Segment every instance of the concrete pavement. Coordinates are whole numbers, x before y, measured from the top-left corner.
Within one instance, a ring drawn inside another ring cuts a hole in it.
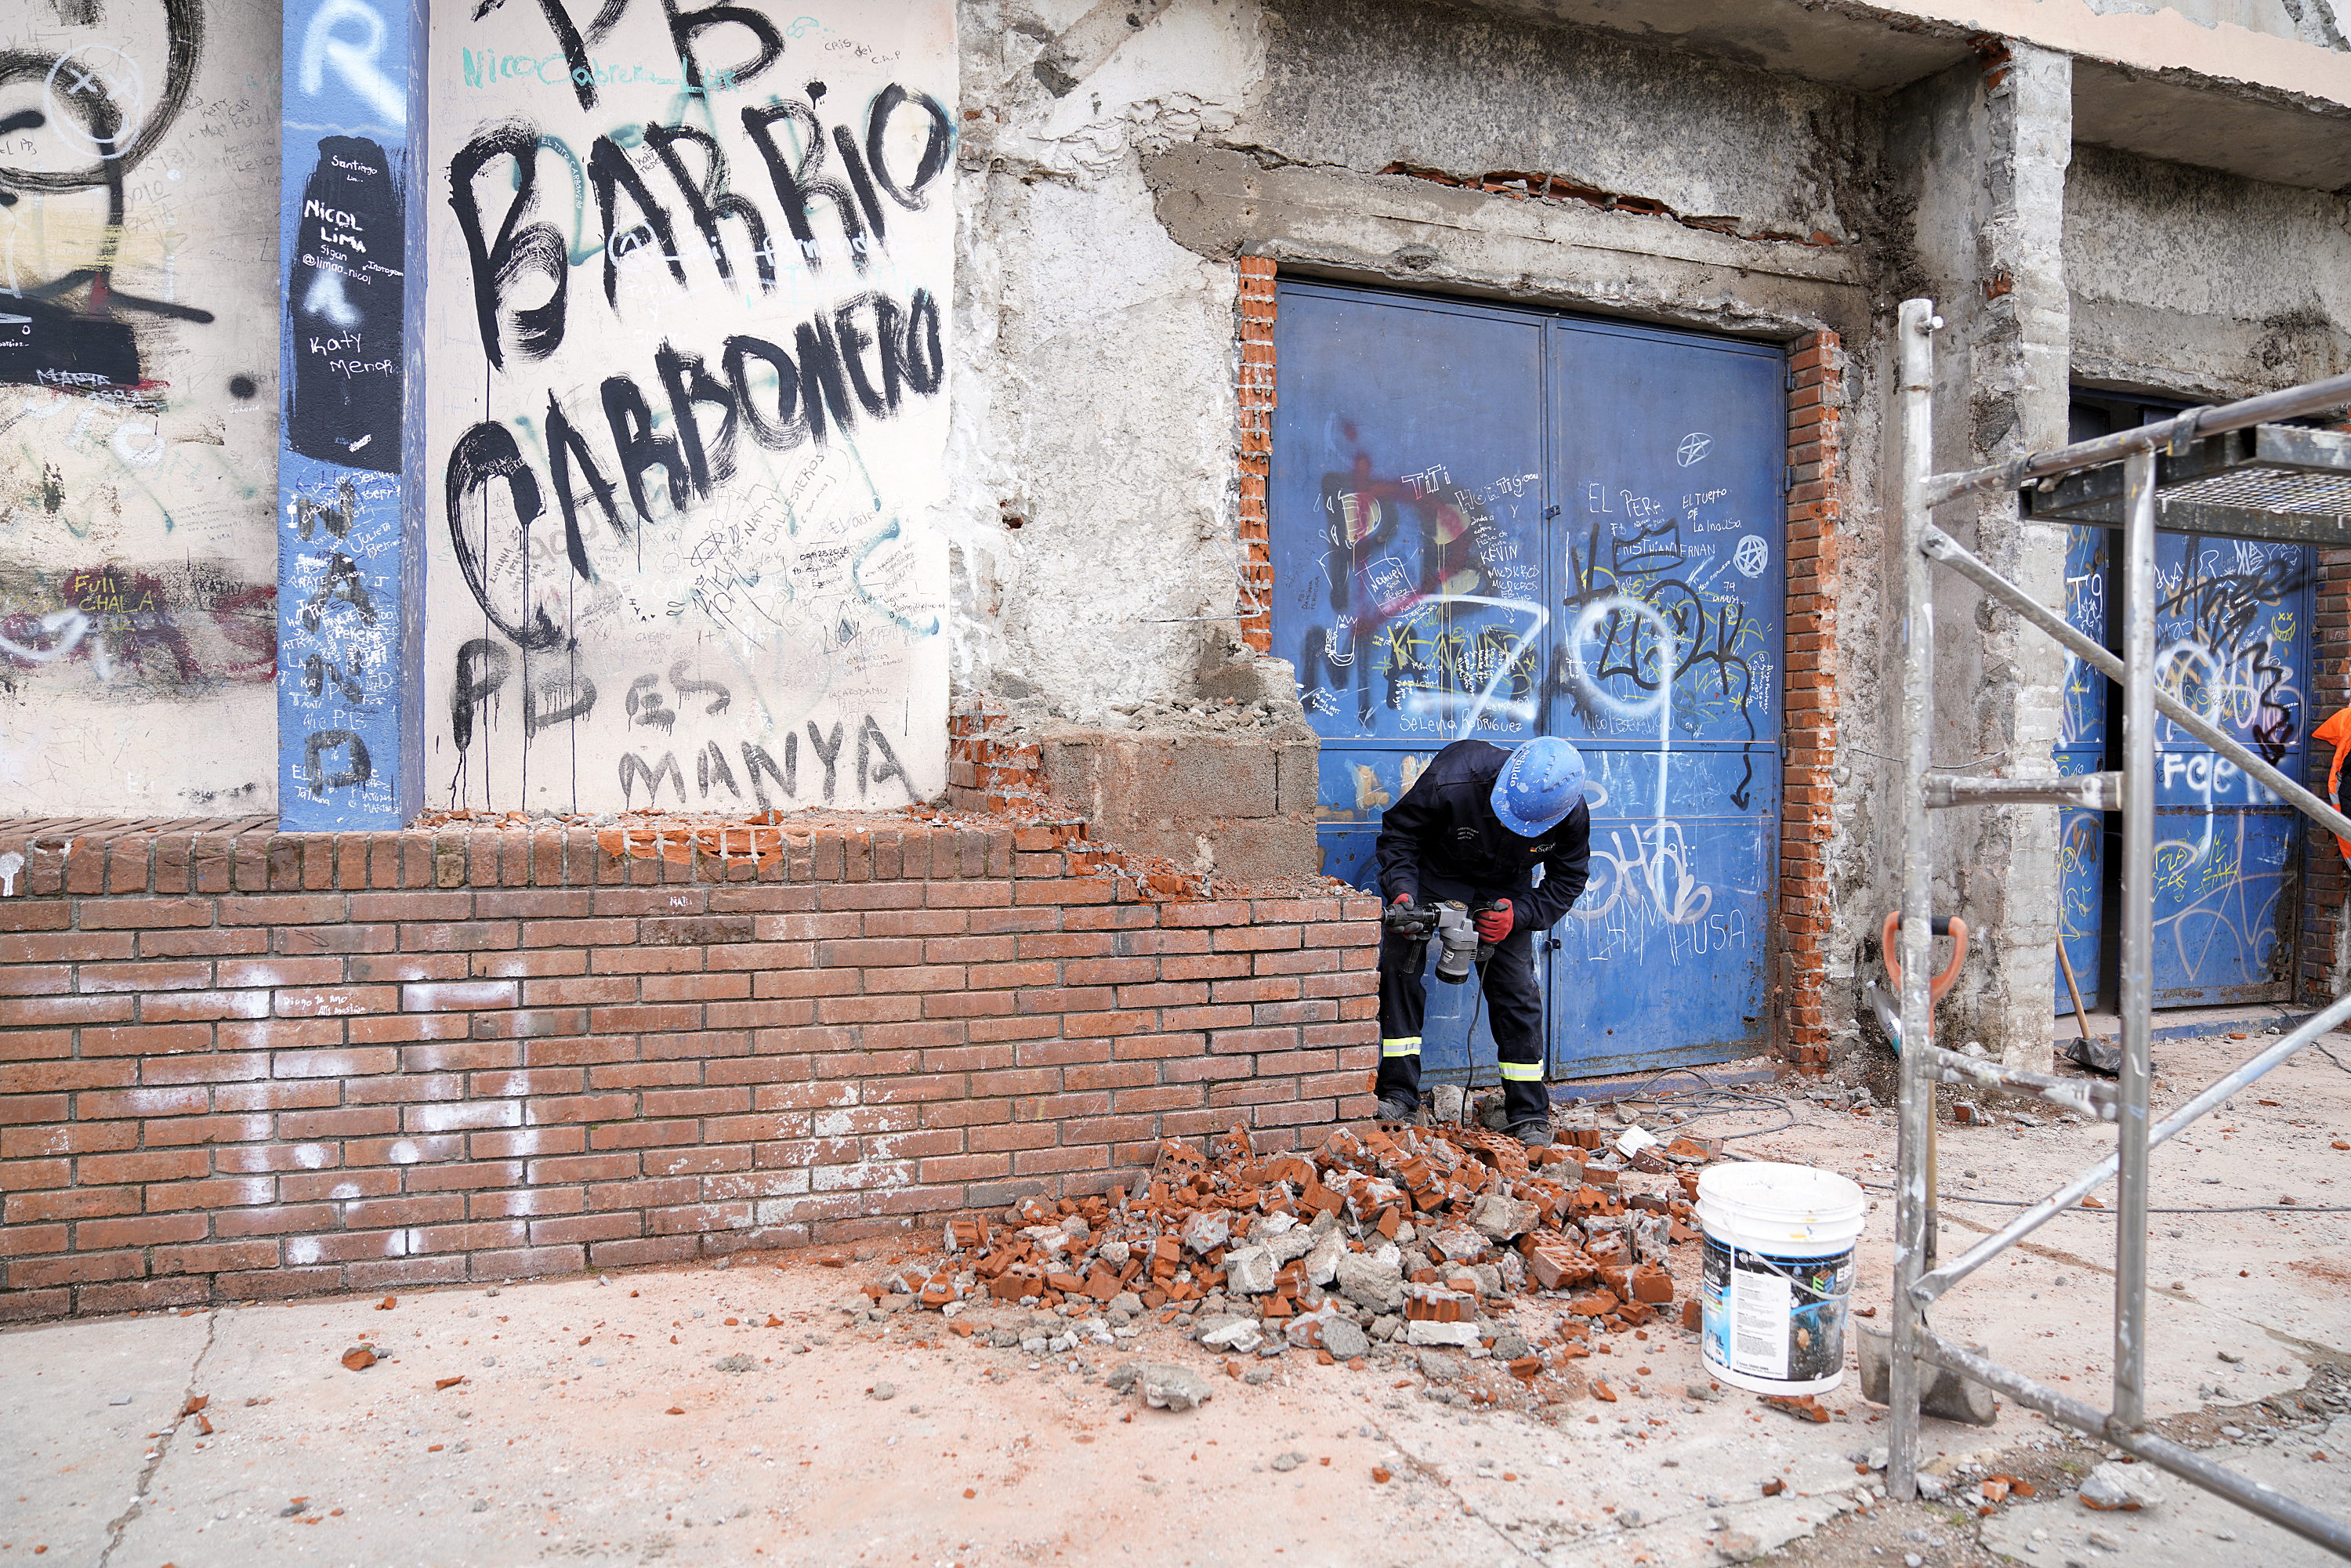
[[[2089,1515],[2070,1492],[2096,1454],[2037,1417],[2008,1406],[1990,1430],[1930,1423],[1928,1447],[1959,1490],[1982,1470],[2036,1477],[2036,1497],[1982,1516],[1951,1504],[1886,1506],[1866,1467],[1883,1424],[1852,1382],[1825,1401],[1842,1418],[1816,1427],[1706,1385],[1694,1337],[1674,1328],[1619,1337],[1544,1402],[1481,1361],[1393,1351],[1355,1372],[1292,1352],[1254,1385],[1154,1317],[1117,1347],[1056,1356],[982,1347],[934,1313],[872,1312],[855,1290],[899,1252],[885,1246],[838,1270],[808,1254],[395,1298],[339,1298],[16,1329],[0,1340],[0,1565],[611,1563],[1191,1563],[1710,1564],[1755,1551],[1805,1563],[2292,1563],[2319,1560],[2244,1515],[2173,1482],[2166,1504],[2138,1516]],[[2193,1441],[2351,1515],[2351,1432],[2335,1410],[2351,1346],[2351,1215],[2314,1211],[2351,1203],[2351,1074],[2312,1052],[2158,1158],[2158,1215],[2150,1405]],[[2103,1397],[2113,1219],[2064,1217],[1949,1298],[1936,1320],[2026,1372]],[[2011,1123],[1943,1132],[1943,1166],[1953,1197],[2028,1197],[2097,1155],[2110,1129]],[[1893,1119],[1797,1099],[1797,1124],[1735,1147],[1887,1178]],[[1128,1355],[1191,1364],[1217,1393],[1192,1413],[1153,1410],[1103,1380]],[[2173,1041],[2158,1052],[2174,1099],[2251,1043]],[[1857,1301],[1885,1301],[1891,1201],[1871,1215]],[[2005,1211],[1954,1202],[1946,1245],[1960,1246]],[[340,1358],[364,1343],[383,1358],[354,1372]],[[2294,1210],[2218,1213],[2292,1197]],[[1604,1374],[1616,1401],[1585,1392]]]

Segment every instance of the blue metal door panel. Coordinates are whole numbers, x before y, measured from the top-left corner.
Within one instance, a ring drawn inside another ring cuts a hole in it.
[[[1468,735],[1508,744],[1533,736],[1548,648],[1545,582],[1544,318],[1524,312],[1353,290],[1285,285],[1278,315],[1276,452],[1269,489],[1275,652],[1295,662],[1308,720],[1322,737],[1319,831],[1325,873],[1375,889],[1373,849],[1382,809],[1403,794],[1437,749]],[[1431,1083],[1496,1080],[1495,1046],[1480,1009],[1468,1032],[1445,1012],[1459,994],[1431,980],[1422,1071]]]
[[[2105,819],[2100,811],[2067,810],[2059,815],[2060,935],[2087,1009],[2101,1006],[2103,915],[2105,877]],[[2060,737],[2054,753],[2057,773],[2065,777],[2099,772],[2105,767],[2109,684],[2105,676],[2070,653],[2066,656]],[[2108,641],[2107,591],[2110,582],[2107,529],[2072,525],[2067,529],[2064,613],[2067,623],[2105,647]],[[2062,970],[2053,964],[2056,1014],[2065,1017],[2074,1011]]]
[[[1784,563],[1785,358],[1776,350],[1653,329],[1562,320],[1552,323],[1552,397],[1554,449],[1565,480],[1558,561],[1562,605],[1544,713],[1547,731],[1574,740],[1594,762],[1593,885],[1556,932],[1550,988],[1553,1071],[1576,1075],[1738,1055],[1763,1044],[1766,957],[1777,863]]]
[[[1275,652],[1295,660],[1309,718],[1323,738],[1320,802],[1325,872],[1369,888],[1379,815],[1444,744],[1471,734],[1507,744],[1544,732],[1576,739],[1593,768],[1593,880],[1583,906],[1554,930],[1545,980],[1554,1072],[1722,1058],[1761,1043],[1764,937],[1776,859],[1782,611],[1782,358],[1777,350],[1498,308],[1292,283],[1283,287],[1277,328],[1278,399],[1270,494]],[[1429,1080],[1492,1079],[1492,1043],[1481,1015],[1470,1038],[1438,1027],[1435,988],[1423,1069]]]
[[[1519,312],[1295,286],[1283,290],[1278,320],[1276,454],[1269,497],[1276,590],[1277,653],[1294,660],[1309,718],[1327,744],[1352,754],[1372,740],[1429,753],[1465,735],[1510,741],[1532,735],[1546,623],[1542,590],[1542,321]],[[1326,800],[1326,821],[1364,821],[1348,800]]]
[[[2284,1000],[2291,995],[2290,931],[2299,819],[2267,789],[2166,721],[2158,721],[2155,998],[2158,1005]],[[2157,556],[2158,678],[2166,689],[2292,777],[2301,777],[2309,726],[2305,706],[2312,552],[2305,546],[2162,534]]]

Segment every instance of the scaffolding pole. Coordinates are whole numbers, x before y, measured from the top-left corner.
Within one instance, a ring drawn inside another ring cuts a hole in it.
[[[2153,1148],[2351,1016],[2348,994],[2203,1091],[2159,1125],[2149,1125],[2157,733],[2158,716],[2200,739],[2322,825],[2351,839],[2351,821],[2157,685],[2155,568],[2160,453],[2181,453],[2208,434],[2325,412],[2351,402],[2351,376],[2342,376],[1983,468],[1937,475],[1932,461],[1934,334],[1943,324],[1928,299],[1903,303],[1897,325],[1903,676],[1899,709],[1898,782],[1902,792],[1900,1010],[1904,1040],[1929,1040],[1933,863],[1928,808],[2009,803],[2049,792],[2039,783],[1960,789],[1929,779],[1934,722],[1933,568],[1948,567],[2122,686],[2123,752],[2118,790],[2075,780],[2083,807],[2121,810],[2121,1069],[2111,1103],[2118,1132],[2116,1152],[1959,1258],[1933,1270],[1933,1091],[1942,1053],[1910,1048],[1900,1056],[1887,1490],[1898,1500],[1916,1496],[1922,1384],[1931,1366],[1964,1373],[2053,1418],[2220,1495],[2346,1558],[2351,1558],[2351,1526],[2146,1430],[2148,1161]],[[1925,1314],[1946,1291],[2112,1176],[2118,1182],[2112,1408],[2099,1410],[1934,1334]],[[2116,659],[1932,525],[1932,508],[1963,495],[2020,486],[2121,461],[2123,653]],[[2001,1072],[2009,1086],[2057,1098],[2078,1092],[2027,1073]]]

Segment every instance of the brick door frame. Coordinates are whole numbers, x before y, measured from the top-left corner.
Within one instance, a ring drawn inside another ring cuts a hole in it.
[[[1782,808],[1767,1001],[1772,1002],[1769,1045],[1787,1060],[1816,1070],[1827,1066],[1830,1037],[1824,1012],[1827,961],[1834,921],[1826,862],[1838,736],[1836,727],[1838,529],[1850,481],[1843,439],[1846,358],[1839,334],[1824,328],[1788,340],[1785,554]],[[1270,604],[1274,583],[1267,497],[1276,390],[1279,267],[1274,257],[1243,255],[1236,260],[1236,517],[1238,624],[1243,641],[1259,653],[1271,653]]]

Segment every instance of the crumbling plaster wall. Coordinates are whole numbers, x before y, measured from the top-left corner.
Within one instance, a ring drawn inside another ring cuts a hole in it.
[[[1484,294],[1789,339],[1825,325],[1865,342],[1877,301],[1865,259],[1883,181],[1877,106],[1861,96],[1612,38],[1446,5],[1356,6],[1328,0],[1176,0],[1117,6],[1039,0],[967,0],[961,261],[955,414],[956,677],[967,688],[997,689],[1008,675],[1081,721],[1126,703],[1185,695],[1210,622],[1236,610],[1234,256],[1275,255],[1290,271]],[[1475,176],[1503,168],[1543,172],[1671,209],[1666,216],[1581,202],[1514,202],[1382,171],[1398,162]]]
[[[1328,0],[1176,0],[1113,6],[967,0],[963,11],[962,236],[955,415],[956,677],[964,688],[1006,695],[1040,734],[1057,715],[1099,732],[1105,758],[1190,694],[1203,646],[1230,627],[1167,617],[1229,615],[1236,607],[1234,258],[1273,256],[1284,273],[1482,296],[1788,340],[1827,328],[1843,340],[1847,548],[1840,554],[1838,705],[1845,731],[1864,740],[1883,707],[1876,465],[1883,368],[1877,343],[1909,248],[1907,200],[1886,168],[1886,107],[1879,99],[1593,32],[1445,4],[1353,5]],[[1839,977],[1852,982],[1876,907],[1877,765],[1855,752],[1836,771],[1835,838],[1827,849]],[[1594,199],[1520,200],[1383,171],[1397,163],[1472,179],[1501,170],[1554,175],[1591,189]]]
[[[2071,141],[2071,59],[2020,43],[1921,82],[1898,98],[1897,162],[1916,183],[1910,287],[1933,298],[1946,325],[1936,335],[1936,467],[1955,470],[2064,443],[2066,430],[2070,342],[2061,216]],[[1978,1039],[2018,1065],[2037,1065],[2047,1046],[2057,909],[2056,817],[2052,809],[2001,807],[1935,815],[1936,912],[1965,918],[1974,946],[1938,1026],[1955,1041]],[[1938,768],[2012,778],[2049,774],[2061,712],[2064,658],[2055,647],[1953,574],[1933,579],[1936,721],[1932,746]],[[2063,603],[2063,530],[2023,522],[2013,495],[1994,493],[1946,505],[1934,520],[2043,603]],[[1886,909],[1898,897],[1899,817],[1891,801],[1883,817]],[[1888,617],[1882,657],[1896,671],[1903,656],[1899,620]],[[1885,559],[1890,593],[1902,568],[1891,549]],[[1884,457],[1890,469],[1901,455],[1889,437]]]
[[[2065,186],[2064,242],[2072,301],[2074,376],[2087,384],[2222,402],[2351,370],[2351,197],[2259,182],[2101,148],[2078,147]]]
[[[951,521],[957,684],[997,690],[1007,681],[1044,693],[1070,717],[1094,720],[1121,702],[1171,698],[1186,692],[1208,618],[1233,615],[1238,578],[1232,520],[1234,285],[1231,269],[1178,246],[1157,223],[1139,162],[1145,152],[1230,127],[1263,75],[1260,17],[1245,0],[1091,7],[1066,0],[976,0],[962,8],[965,89],[960,161],[959,326],[950,458],[958,498]]]

